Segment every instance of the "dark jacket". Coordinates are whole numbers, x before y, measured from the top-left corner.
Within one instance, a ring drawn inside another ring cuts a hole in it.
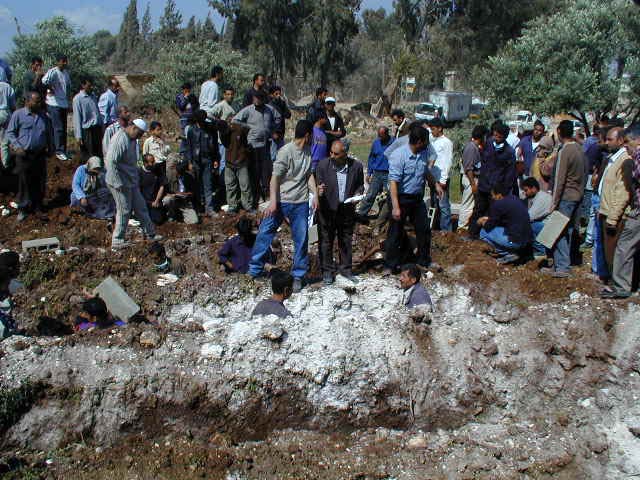
[[[504,185],[508,192],[514,191],[517,187],[516,157],[514,149],[505,141],[504,147],[500,152],[494,149],[492,137],[486,142],[483,154],[483,160],[479,176],[478,187],[479,191],[486,193],[490,193],[492,188],[497,185]]]
[[[325,116],[325,111],[324,104],[317,99],[315,99],[308,107],[307,111],[307,115],[306,119],[313,124],[321,117]]]
[[[330,157],[319,161],[316,171],[316,185],[325,184],[326,188],[323,196],[320,197],[320,208],[334,211],[338,210],[339,203],[339,198],[337,176],[334,162]],[[364,177],[362,164],[358,161],[348,157],[347,162],[349,166],[344,199],[352,197],[363,192],[364,188]],[[355,209],[355,204],[349,204],[349,205]]]
[[[182,92],[176,96],[176,106],[179,112],[180,119],[184,120],[188,120],[192,118],[194,112],[199,109],[199,102],[197,97],[193,93],[186,97]]]
[[[524,203],[518,198],[513,195],[507,195],[501,199],[492,202],[489,212],[489,217],[483,228],[487,231],[491,231],[494,227],[503,227],[508,238],[512,242],[523,246],[533,242],[533,234],[527,209]]]
[[[335,111],[335,126],[336,127],[332,128],[327,116],[325,112],[325,117],[327,118],[327,122],[325,126],[325,131],[332,130],[340,131],[341,135],[335,136],[327,133],[327,148],[330,152],[331,145],[335,140],[340,139],[346,136],[346,131],[342,117]]]
[[[186,138],[184,148],[184,158],[191,163],[199,164],[206,161],[212,161],[218,158],[219,154],[217,140],[217,132],[213,132],[208,128],[204,129],[196,125],[189,125],[186,130]]]
[[[287,105],[285,100],[281,98],[275,98],[268,103],[281,114],[281,122],[276,128],[276,132],[277,132],[284,136],[286,129],[285,120],[291,118],[291,112]]]
[[[245,107],[253,104],[253,96],[260,91],[256,90],[252,85],[252,87],[248,89],[245,93],[243,100],[243,107]],[[263,88],[262,92],[267,93]]]

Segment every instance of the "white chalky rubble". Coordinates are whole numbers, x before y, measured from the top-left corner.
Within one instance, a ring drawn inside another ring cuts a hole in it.
[[[256,303],[269,294],[267,284],[257,293],[233,283],[205,305],[176,305],[163,317],[164,335],[107,347],[81,341],[65,342],[60,339],[13,337],[0,343],[0,384],[16,388],[24,379],[41,380],[52,387],[79,389],[81,400],[68,403],[55,399],[37,404],[6,433],[4,440],[31,448],[52,449],[77,432],[106,444],[116,442],[124,432],[145,430],[142,421],[150,403],[156,405],[166,428],[187,429],[195,434],[209,427],[200,415],[187,416],[195,391],[198,405],[228,430],[237,429],[250,437],[257,417],[276,429],[332,429],[340,427],[420,428],[421,433],[408,433],[402,444],[414,453],[426,450],[442,457],[439,467],[447,478],[459,478],[461,462],[474,458],[479,472],[487,468],[501,478],[571,469],[564,478],[595,478],[622,479],[640,471],[640,441],[628,428],[640,425],[637,393],[640,389],[640,307],[632,306],[616,315],[610,330],[604,329],[606,310],[586,296],[573,295],[563,303],[516,307],[508,302],[474,303],[466,287],[424,280],[436,306],[430,324],[416,324],[399,305],[402,293],[393,277],[362,276],[359,283],[307,288],[285,303],[294,316],[284,319],[271,317],[249,318]],[[416,475],[397,475],[397,479],[427,478]]]

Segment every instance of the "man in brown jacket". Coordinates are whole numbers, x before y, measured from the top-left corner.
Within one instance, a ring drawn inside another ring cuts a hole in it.
[[[585,166],[586,162],[582,147],[573,139],[574,127],[572,121],[564,120],[559,125],[557,129],[559,140],[562,145],[555,163],[552,178],[552,205],[549,212],[557,210],[570,219],[566,229],[557,241],[553,249],[554,268],[544,270],[555,278],[564,278],[570,275],[570,241],[574,228],[577,212],[583,196],[586,178]]]
[[[624,146],[624,130],[618,126],[607,131],[606,141],[608,149],[611,154],[602,175],[602,180],[599,187],[600,195],[599,219],[601,228],[601,236],[603,240],[604,254],[609,274],[612,273],[614,254],[618,238],[624,223],[622,219],[630,200],[630,190],[625,183],[625,171],[627,171],[627,182],[632,164],[632,160]]]
[[[226,162],[224,176],[226,191],[229,207],[227,213],[232,214],[237,213],[241,207],[248,211],[253,212],[253,197],[248,166],[251,157],[247,136],[249,129],[248,127],[235,123],[231,123],[226,131],[222,136],[222,142],[226,150]]]

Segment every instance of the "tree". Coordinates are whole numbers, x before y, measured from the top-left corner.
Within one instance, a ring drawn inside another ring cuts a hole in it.
[[[500,106],[518,105],[533,111],[548,114],[569,113],[587,125],[586,112],[617,112],[621,89],[626,83],[628,100],[625,114],[637,116],[640,94],[633,77],[637,78],[640,47],[640,17],[636,7],[626,0],[574,0],[567,9],[551,16],[541,17],[529,23],[520,38],[509,42],[499,54],[489,59],[487,67],[479,73],[479,84],[484,93]]]
[[[198,26],[196,22],[195,16],[192,16],[189,20],[186,27],[182,30],[181,35],[183,41],[193,41],[197,39],[198,35]]]
[[[117,47],[115,56],[115,60],[120,66],[124,66],[135,64],[139,57],[139,49],[140,31],[137,13],[137,0],[130,0],[129,4],[124,14],[118,37]]]
[[[198,32],[199,38],[206,40],[211,40],[215,41],[219,39],[219,35],[211,18],[210,14],[208,14],[206,19],[200,27]]]
[[[96,47],[98,54],[98,60],[102,63],[107,63],[114,54],[117,47],[117,36],[113,35],[107,30],[100,30],[93,34],[92,39]]]
[[[158,34],[162,42],[166,43],[174,41],[178,38],[180,31],[180,27],[182,23],[182,15],[177,9],[176,4],[174,0],[167,0],[163,14],[160,18],[160,26]]]
[[[152,23],[150,9],[150,3],[148,2],[146,6],[141,25],[141,35],[142,39],[146,44],[151,43],[153,31],[152,28]]]
[[[13,82],[18,94],[22,95],[23,78],[29,66],[33,56],[42,56],[46,68],[52,67],[55,63],[56,54],[62,52],[68,56],[70,74],[72,82],[71,91],[78,92],[81,78],[87,77],[92,78],[96,82],[102,81],[105,77],[105,73],[102,68],[102,63],[99,59],[99,52],[92,37],[80,36],[63,16],[55,16],[48,20],[38,23],[33,34],[24,34],[15,36],[13,40],[15,46],[9,55],[10,62],[14,67],[14,78]]]
[[[216,42],[199,40],[191,42],[167,44],[161,48],[153,64],[155,77],[153,81],[144,87],[143,91],[145,100],[147,104],[156,108],[175,108],[175,96],[180,90],[180,85],[185,82],[191,82],[197,91],[201,82],[205,80],[213,65],[224,65],[224,81],[237,88],[250,84],[254,72],[256,68],[243,53]]]

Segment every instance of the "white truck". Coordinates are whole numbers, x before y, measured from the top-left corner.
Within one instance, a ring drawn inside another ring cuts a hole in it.
[[[441,118],[445,124],[452,124],[464,120],[469,117],[472,102],[472,98],[471,94],[463,92],[435,91],[430,93],[429,98],[429,102],[424,102],[417,105],[415,112],[415,118],[419,120],[430,120],[434,118]]]

